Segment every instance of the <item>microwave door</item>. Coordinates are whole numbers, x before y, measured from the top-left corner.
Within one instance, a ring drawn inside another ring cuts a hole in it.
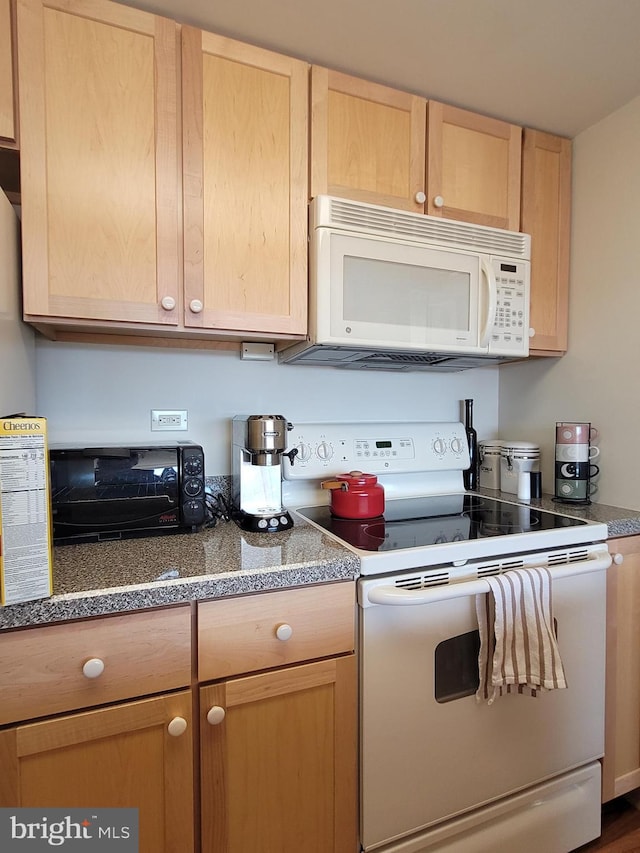
[[[332,233],[324,245],[328,274],[323,287],[329,294],[329,304],[318,302],[318,342],[370,348],[380,347],[419,351],[487,353],[490,335],[488,314],[491,304],[491,296],[481,274],[481,258],[476,254],[451,251],[380,239]],[[317,288],[322,291],[322,263],[320,258]]]

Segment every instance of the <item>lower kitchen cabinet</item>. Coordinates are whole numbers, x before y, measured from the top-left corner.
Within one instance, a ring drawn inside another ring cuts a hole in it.
[[[200,711],[202,806],[202,853],[318,853],[353,853],[357,849],[356,802],[357,753],[356,676],[355,654],[238,678],[201,688]]]
[[[640,536],[631,536],[608,541],[610,553],[622,555],[623,561],[619,564],[613,563],[608,571],[607,584],[607,655],[605,721],[605,755],[603,761],[603,803],[640,787]]]
[[[0,731],[0,806],[7,807],[139,807],[140,853],[187,853],[194,849],[193,767],[193,747],[190,691],[180,692],[16,726]]]
[[[354,638],[355,586],[350,581],[235,597],[0,633],[0,807],[138,807],[141,853],[356,853],[357,847],[357,675]],[[194,703],[199,704],[199,729],[193,729]]]

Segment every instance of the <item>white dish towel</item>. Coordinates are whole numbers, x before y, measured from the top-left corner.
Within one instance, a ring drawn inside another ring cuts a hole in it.
[[[538,690],[566,688],[567,684],[554,629],[552,605],[552,577],[547,568],[529,568],[509,571],[501,575],[486,578],[491,592],[475,597],[480,636],[478,701],[492,704],[497,696],[514,691],[535,696]]]

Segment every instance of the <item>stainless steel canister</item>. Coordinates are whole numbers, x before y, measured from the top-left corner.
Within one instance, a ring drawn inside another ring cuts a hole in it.
[[[540,448],[537,444],[526,441],[509,441],[503,440],[501,454],[501,466],[500,487],[503,492],[518,494],[518,478],[520,473],[525,472],[539,471]]]
[[[479,449],[479,460],[480,464],[479,473],[479,481],[481,487],[499,490],[501,487],[501,458],[502,440],[481,440],[478,445]]]

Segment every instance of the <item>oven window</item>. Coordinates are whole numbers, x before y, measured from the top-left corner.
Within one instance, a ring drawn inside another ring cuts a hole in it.
[[[435,650],[435,698],[437,702],[444,703],[475,694],[479,685],[479,676],[478,661],[480,646],[479,630],[475,630],[450,638],[439,643]],[[555,617],[553,621],[554,633],[558,639],[558,624]]]
[[[479,684],[478,658],[480,646],[479,630],[475,630],[445,640],[438,644],[435,650],[435,697],[437,702],[444,703],[475,694]]]

